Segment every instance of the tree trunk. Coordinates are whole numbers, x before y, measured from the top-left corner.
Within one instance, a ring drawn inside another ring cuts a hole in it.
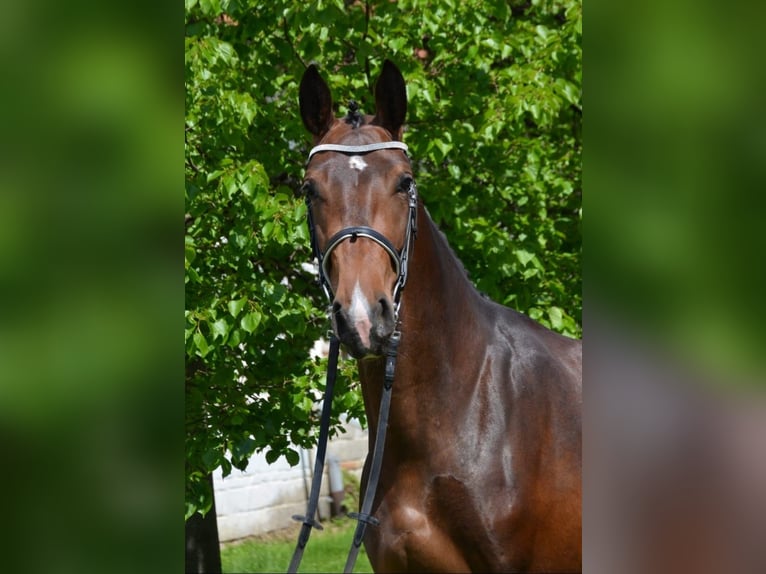
[[[209,474],[208,479],[213,497],[213,503],[210,510],[204,517],[197,512],[187,520],[185,526],[186,548],[186,574],[220,574],[222,570],[221,565],[220,552],[212,474]]]

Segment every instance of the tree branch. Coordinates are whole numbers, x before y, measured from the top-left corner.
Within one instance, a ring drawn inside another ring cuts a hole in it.
[[[295,46],[290,37],[288,25],[287,21],[286,16],[283,16],[282,22],[285,39],[290,47],[294,55],[301,63],[304,69],[308,68],[308,66],[298,52]]]

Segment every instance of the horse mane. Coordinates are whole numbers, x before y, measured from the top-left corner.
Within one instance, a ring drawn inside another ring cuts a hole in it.
[[[446,247],[448,252],[462,270],[465,278],[477,292],[478,292],[487,299],[486,294],[479,291],[473,281],[468,270],[450,243],[446,235],[436,223],[431,216],[426,207],[425,209],[426,212],[434,230]]]
[[[364,122],[364,118],[360,111],[357,102],[354,100],[350,100],[348,107],[348,112],[344,120],[348,124],[349,124],[355,129],[360,127]]]

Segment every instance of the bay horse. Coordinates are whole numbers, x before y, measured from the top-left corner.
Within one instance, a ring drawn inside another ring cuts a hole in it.
[[[401,333],[382,468],[372,510],[380,525],[367,529],[363,543],[375,572],[581,572],[581,417],[582,401],[581,342],[552,332],[521,313],[488,300],[474,288],[464,269],[415,193],[413,170],[402,141],[407,102],[405,80],[396,66],[386,59],[375,87],[375,115],[362,115],[353,104],[347,116],[335,118],[330,90],[313,64],[304,72],[299,91],[301,117],[315,144],[306,169],[303,190],[307,198],[314,251],[325,256],[320,266],[331,302],[330,312],[333,329],[346,351],[357,360],[372,450],[384,377],[385,347],[394,332]],[[363,493],[369,479],[369,455],[362,476]]]

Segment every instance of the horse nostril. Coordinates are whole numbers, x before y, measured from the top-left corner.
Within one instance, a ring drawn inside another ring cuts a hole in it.
[[[342,306],[338,301],[334,301],[331,308],[333,322],[336,334],[342,339],[351,332],[351,327],[346,316],[343,312]]]
[[[381,318],[388,321],[394,319],[394,315],[393,308],[390,302],[387,297],[383,297],[379,299],[379,303],[381,311]]]

